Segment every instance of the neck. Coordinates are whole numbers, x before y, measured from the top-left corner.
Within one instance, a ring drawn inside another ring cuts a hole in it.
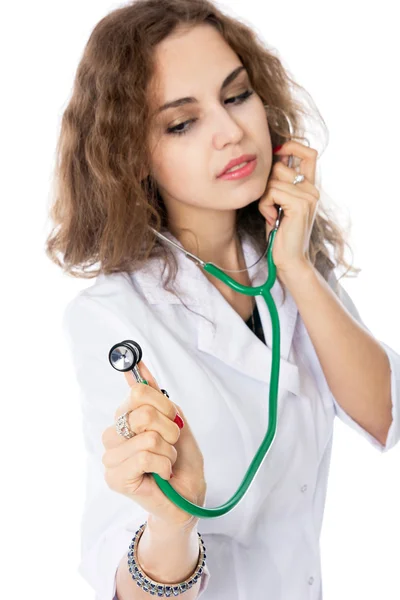
[[[211,262],[223,269],[232,270],[237,270],[245,268],[245,263],[241,244],[237,232],[232,230],[224,232],[213,233],[211,226],[209,232],[201,234],[197,231],[183,231],[174,227],[168,226],[172,234],[186,250],[197,256],[206,263]]]

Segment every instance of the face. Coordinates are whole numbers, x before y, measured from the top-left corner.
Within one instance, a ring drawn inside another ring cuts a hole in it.
[[[151,171],[167,209],[169,222],[189,227],[194,222],[210,223],[228,216],[234,217],[236,211],[260,198],[265,190],[272,163],[272,147],[265,109],[261,99],[252,89],[245,68],[221,91],[221,86],[226,77],[242,65],[236,54],[212,26],[202,25],[187,31],[181,30],[158,45],[156,50],[157,70],[156,83],[157,87],[150,98],[155,115],[149,138],[152,160]],[[229,161],[244,154],[254,154],[257,158],[256,166],[251,175],[235,180],[225,180],[217,177]],[[198,101],[156,112],[163,104],[189,96],[193,97]]]

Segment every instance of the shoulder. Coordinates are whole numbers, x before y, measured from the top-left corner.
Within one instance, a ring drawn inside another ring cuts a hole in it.
[[[62,320],[64,326],[83,325],[86,319],[94,320],[99,319],[104,321],[104,319],[123,318],[127,314],[135,314],[139,316],[145,305],[145,299],[140,286],[132,275],[120,272],[106,275],[100,274],[92,284],[77,293],[67,304],[64,309]]]
[[[109,349],[115,344],[127,339],[139,341],[146,363],[152,374],[157,378],[159,366],[158,359],[166,355],[153,340],[162,340],[162,328],[156,312],[147,301],[134,277],[125,273],[114,273],[116,274],[98,276],[95,282],[79,292],[67,304],[62,315],[62,330],[72,355],[74,364],[79,373],[80,381],[84,382],[87,375],[100,372],[105,368],[107,374]],[[114,386],[115,376],[112,372],[106,377]]]

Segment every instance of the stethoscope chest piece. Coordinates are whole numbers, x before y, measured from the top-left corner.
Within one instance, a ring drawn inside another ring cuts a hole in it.
[[[131,371],[137,382],[142,383],[149,383],[144,379],[142,378],[137,366],[142,359],[143,353],[139,344],[132,340],[125,340],[112,346],[109,352],[108,358],[110,363],[113,368],[121,372]],[[169,398],[169,394],[165,389],[161,389],[161,392]]]
[[[125,340],[112,346],[109,352],[108,358],[110,363],[113,368],[121,372],[124,372],[136,369],[137,364],[142,360],[142,350],[139,344],[132,340]]]

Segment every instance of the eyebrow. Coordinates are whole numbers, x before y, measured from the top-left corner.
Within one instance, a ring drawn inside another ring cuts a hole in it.
[[[167,103],[163,105],[157,110],[157,115],[161,112],[170,108],[175,108],[190,103],[196,103],[199,101],[193,97],[185,97]],[[224,80],[221,86],[221,91],[225,89],[242,71],[246,71],[245,67],[242,65],[232,71]]]

